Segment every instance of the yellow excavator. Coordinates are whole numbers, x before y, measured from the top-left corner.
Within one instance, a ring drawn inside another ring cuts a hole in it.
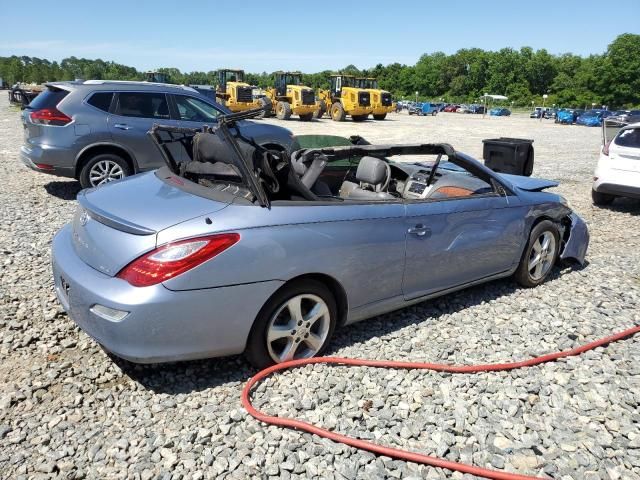
[[[317,118],[321,118],[326,111],[334,121],[344,121],[347,115],[351,116],[352,120],[357,122],[366,120],[370,113],[372,113],[371,100],[371,95],[369,91],[356,86],[355,77],[351,75],[336,74],[331,76],[331,85],[329,90],[318,89],[318,96],[320,107]]]
[[[301,121],[309,121],[315,116],[320,106],[316,103],[314,91],[309,87],[302,85],[302,76],[301,72],[287,72],[279,71],[274,73],[274,86],[265,90],[266,96],[261,99],[264,106],[271,101],[271,112],[275,113],[277,118],[283,120],[288,120],[292,115],[298,115]]]
[[[254,100],[253,95],[253,89],[249,84],[244,82],[244,71],[237,69],[222,69],[217,71],[218,79],[218,83],[215,94],[218,101],[234,112],[238,112],[261,107],[262,105],[259,100]]]
[[[385,90],[379,89],[377,79],[373,78],[355,78],[356,87],[364,89],[370,92],[371,98],[372,115],[375,120],[384,120],[387,114],[395,110],[393,105],[391,93]]]

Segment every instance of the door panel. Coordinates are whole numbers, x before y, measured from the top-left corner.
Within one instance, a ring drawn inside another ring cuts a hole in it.
[[[407,205],[406,225],[407,229],[406,265],[403,283],[403,294],[407,300],[470,282],[509,270],[519,260],[524,238],[524,215],[516,197],[492,196],[480,196],[438,201],[415,202]]]
[[[164,165],[162,157],[156,146],[147,134],[154,123],[178,127],[178,122],[170,119],[167,100],[165,94],[161,93],[139,92],[121,92],[117,95],[115,112],[108,117],[109,129],[114,141],[126,146],[133,155],[140,171],[155,169]],[[176,156],[175,158],[180,159],[182,154],[180,145],[170,145],[169,147]]]

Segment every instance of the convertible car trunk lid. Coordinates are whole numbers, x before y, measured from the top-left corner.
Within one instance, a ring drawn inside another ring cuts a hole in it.
[[[78,194],[79,207],[76,212],[72,226],[73,231],[72,239],[75,252],[86,263],[100,272],[113,276],[134,259],[156,247],[157,232],[172,226],[202,215],[211,214],[226,207],[228,203],[200,197],[189,193],[158,178],[154,173],[150,172],[99,188],[83,191]]]
[[[541,191],[547,188],[557,187],[559,183],[555,181],[544,179],[521,176],[501,173],[500,176],[513,186],[526,191]]]

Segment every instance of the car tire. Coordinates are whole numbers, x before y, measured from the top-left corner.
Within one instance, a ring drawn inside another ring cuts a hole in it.
[[[524,252],[519,265],[514,276],[516,281],[522,286],[530,288],[537,286],[544,282],[553,268],[558,257],[560,245],[560,236],[557,226],[551,221],[547,220],[543,220],[535,226],[532,230]]]
[[[132,173],[131,168],[124,158],[114,153],[103,153],[91,157],[83,166],[78,177],[82,188],[91,188],[112,181],[127,177]]]
[[[332,104],[330,114],[332,119],[339,122],[344,121],[346,117],[346,114],[344,108],[340,102],[336,102]]]
[[[607,194],[596,191],[592,189],[592,201],[594,205],[599,206],[605,206],[610,205],[614,201],[615,197],[614,195]]]
[[[436,116],[438,112],[437,111],[433,111],[431,114],[432,116]]]
[[[260,311],[251,329],[244,355],[252,365],[260,369],[289,359],[308,358],[322,354],[332,337],[337,318],[337,308],[335,299],[328,288],[320,282],[309,279],[289,284],[278,291],[270,298]],[[312,321],[310,313],[316,307],[325,313]],[[289,309],[290,303],[294,306],[293,310],[301,313],[296,317]],[[300,306],[299,311],[295,306]]]

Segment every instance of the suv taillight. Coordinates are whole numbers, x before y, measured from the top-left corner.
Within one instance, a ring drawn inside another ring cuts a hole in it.
[[[611,143],[611,139],[609,142],[605,143],[602,149],[602,153],[607,156],[609,156],[609,148]]]
[[[62,126],[66,125],[72,121],[70,117],[55,108],[44,108],[42,109],[36,110],[30,113],[29,116],[32,123],[45,125]]]
[[[143,287],[157,284],[179,275],[197,266],[221,253],[239,241],[240,235],[236,233],[227,233],[194,238],[164,245],[138,258],[122,269],[116,276],[126,281],[134,287]]]

